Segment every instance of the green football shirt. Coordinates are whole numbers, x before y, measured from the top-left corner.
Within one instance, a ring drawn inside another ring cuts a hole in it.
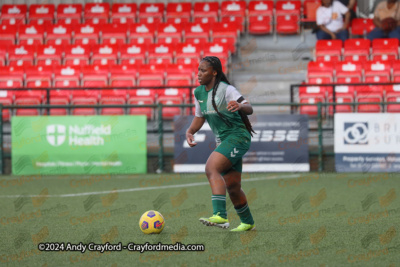
[[[194,92],[195,98],[195,105],[196,107],[195,116],[199,117],[203,117],[206,119],[217,139],[217,143],[219,143],[226,139],[231,134],[239,135],[244,134],[250,136],[238,112],[239,111],[233,112],[227,110],[227,105],[231,100],[237,101],[242,96],[235,87],[224,82],[220,82],[215,97],[215,102],[219,112],[225,116],[226,120],[230,122],[230,126],[225,123],[213,108],[212,101],[212,90],[206,92],[206,87],[202,85],[196,88]],[[244,101],[241,103],[245,103],[248,101]]]

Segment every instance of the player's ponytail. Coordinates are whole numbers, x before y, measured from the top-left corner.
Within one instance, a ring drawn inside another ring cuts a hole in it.
[[[222,65],[218,57],[212,56],[208,56],[203,58],[203,60],[208,62],[213,68],[213,69],[217,71],[217,75],[215,81],[212,91],[212,104],[214,109],[222,120],[223,120],[225,124],[231,127],[233,125],[226,118],[224,115],[219,112],[215,102],[215,97],[218,86],[221,81],[226,83],[230,85],[230,84],[226,76],[223,72],[222,69]],[[246,128],[253,137],[252,133],[255,133],[248,118],[246,114],[239,110],[239,114]]]
[[[227,126],[231,127],[232,125],[223,114],[219,112],[215,102],[215,98],[216,92],[220,82],[222,81],[228,83],[226,84],[230,84],[227,78],[223,72],[222,69],[222,65],[218,57],[210,56],[206,56],[208,57],[203,58],[203,60],[208,62],[213,68],[213,69],[217,71],[217,73],[214,85],[212,91],[212,104],[214,109],[217,113],[218,115],[224,122]]]

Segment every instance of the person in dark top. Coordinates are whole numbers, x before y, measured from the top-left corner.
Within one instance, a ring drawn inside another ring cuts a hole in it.
[[[349,9],[351,15],[350,17],[350,21],[354,19],[355,17],[356,19],[356,14],[354,10],[355,5],[356,7],[357,1],[358,0],[336,0],[342,3],[344,5]]]

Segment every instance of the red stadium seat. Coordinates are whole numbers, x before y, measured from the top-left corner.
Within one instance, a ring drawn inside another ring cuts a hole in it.
[[[146,59],[147,49],[147,45],[131,44],[129,45],[122,45],[120,49],[120,58],[121,64],[127,64],[131,65],[144,64]]]
[[[363,81],[363,66],[361,63],[357,62],[336,62],[336,67],[335,65],[336,73],[336,82],[339,83],[362,83]]]
[[[110,9],[110,5],[106,2],[107,3],[86,3],[84,7],[84,19],[86,23],[97,24],[101,24],[108,23]]]
[[[390,60],[390,61],[399,59],[398,58],[398,54],[399,40],[395,38],[391,38],[387,39],[377,39],[373,40],[372,45],[372,60],[378,60],[383,61]]]
[[[129,28],[127,24],[113,23],[108,24],[102,25],[101,29],[102,35],[101,39],[103,44],[107,44],[114,45],[118,44],[119,45],[124,44],[126,43],[128,30]]]
[[[47,26],[46,30],[47,34],[46,39],[46,44],[53,45],[67,45],[71,44],[73,28],[72,29],[71,25],[56,24],[54,25]]]
[[[183,103],[182,98],[183,97],[177,96],[178,97],[172,96],[160,96],[157,101],[159,104],[168,105],[174,105],[181,104]],[[181,108],[177,107],[163,107],[162,111],[162,115],[163,119],[173,119],[175,115],[176,116],[181,115]]]
[[[300,99],[300,103],[307,104],[315,104],[315,105],[304,105],[300,107],[300,114],[305,114],[311,116],[317,116],[318,114],[318,106],[316,105],[317,103],[321,102],[321,103],[325,102],[323,98],[319,97],[314,97],[310,96],[310,97]],[[324,111],[322,111],[322,114],[324,114]],[[324,107],[323,110],[325,109]]]
[[[357,94],[356,101],[359,103],[363,103],[382,102],[383,100],[383,86],[363,86],[357,88]],[[358,105],[358,107],[357,112],[362,113],[378,113],[383,111],[382,105],[378,104],[365,104],[363,105]]]
[[[24,79],[24,68],[21,66],[2,66],[4,67],[0,67],[0,88],[19,88],[23,87]]]
[[[355,61],[364,62],[368,60],[369,59],[370,49],[371,43],[370,45],[370,40],[366,39],[349,39],[345,41],[344,46],[344,51],[343,55],[345,61]]]
[[[310,86],[304,85],[306,86],[300,86],[299,89],[299,99],[303,98],[314,97],[320,97],[324,99],[327,97],[328,93],[328,91],[327,87],[321,86]]]
[[[80,77],[81,75],[80,66],[59,66],[61,67],[56,67],[54,73],[54,87],[57,88],[73,88],[80,87]]]
[[[308,103],[312,104],[316,102],[325,102],[326,97],[328,93],[326,87],[318,86],[303,86],[299,87],[299,102],[302,103]],[[301,114],[305,114],[312,115],[312,116],[317,115],[318,111],[318,110],[317,106],[300,106],[300,112]]]
[[[325,61],[329,62],[330,61],[334,62],[339,61],[341,60],[342,50],[343,44],[341,40],[318,40],[316,44],[316,61]]]
[[[115,87],[129,87],[136,86],[137,69],[136,66],[130,65],[115,65],[110,68],[110,86]]]
[[[335,86],[335,102],[338,103],[348,103],[355,102],[355,90],[354,86]],[[340,113],[353,112],[354,110],[352,105],[336,105],[335,107],[333,106],[329,106],[329,115],[333,117],[333,111],[334,109],[336,113]],[[333,104],[334,100],[333,94],[331,91],[328,95],[328,102]]]
[[[390,112],[399,113],[400,111],[400,85],[392,85],[386,87],[386,102],[398,102],[399,104],[389,104],[386,106],[387,112]]]
[[[12,91],[8,90],[0,90],[0,104],[4,106],[8,105],[12,105],[13,101],[12,95]],[[11,114],[10,109],[3,109],[2,112],[2,120],[5,121],[10,121]]]
[[[117,63],[118,57],[118,46],[114,45],[110,45],[104,44],[102,45],[96,45],[92,47],[92,64],[99,65],[113,65]]]
[[[385,61],[369,61],[364,64],[364,70],[365,82],[368,83],[381,83],[390,82],[391,80],[391,65],[389,62]]]
[[[226,22],[234,22],[238,24],[240,32],[244,31],[245,20],[247,13],[246,5],[247,7],[246,1],[241,0],[239,1],[223,1],[221,4],[221,22],[225,23]]]
[[[157,24],[162,22],[164,13],[164,3],[141,3],[139,9],[139,13],[138,17],[140,23]]]
[[[195,2],[194,5],[193,14],[194,22],[197,23],[201,23],[212,24],[218,21],[219,13],[219,3],[217,2]]]
[[[31,4],[29,8],[29,23],[32,24],[44,25],[53,24],[54,17],[55,11],[55,6],[52,4],[47,4],[41,5],[35,4]]]
[[[15,105],[26,106],[36,106],[41,104],[41,103],[38,99],[34,98],[20,98],[15,100]],[[17,108],[16,111],[15,115],[18,116],[36,116],[40,115],[40,109],[38,108],[33,108],[25,109]]]
[[[321,5],[321,1],[319,0],[304,0],[303,5],[303,15],[302,22],[316,22],[316,12],[320,5]]]
[[[219,58],[223,67],[223,71],[227,73],[228,62],[230,58],[230,48],[228,45],[224,44],[212,44],[212,43],[204,46],[204,57],[209,56],[215,56]]]
[[[164,64],[173,63],[174,57],[174,47],[173,45],[165,44],[153,44],[148,46],[148,63],[151,64]]]
[[[79,97],[74,97],[71,102],[74,105],[95,105],[97,104],[97,100],[93,99],[95,98]],[[72,115],[83,115],[85,116],[96,115],[96,108],[93,108],[89,107],[87,108],[73,108],[72,111]]]
[[[300,32],[300,28],[301,6],[301,1],[293,0],[287,1],[277,1],[276,4],[275,20],[276,22],[276,32],[280,34],[296,34]]]
[[[313,84],[332,83],[333,81],[333,76],[334,66],[332,62],[309,62],[308,66],[307,77],[308,83]]]
[[[34,25],[31,24],[27,25],[20,25],[18,29],[18,33],[19,37],[18,36],[19,44],[22,45],[34,45],[43,44],[44,42],[44,32],[45,34],[44,26],[40,25]]]
[[[155,87],[164,85],[165,67],[162,65],[144,65],[140,68],[138,76],[138,86],[144,86],[148,87],[150,86]]]
[[[176,86],[189,86],[193,84],[193,78],[194,74],[191,68],[188,68],[184,65],[175,64],[171,64],[166,67],[167,72],[165,80],[165,85],[171,87],[162,91],[161,89],[160,95],[167,96],[181,97],[183,102],[185,99],[189,99],[189,88],[173,88]]]
[[[127,24],[134,23],[136,18],[137,7],[137,3],[113,3],[111,16],[110,18],[112,23]]]
[[[2,26],[3,25],[14,25],[25,24],[26,17],[27,11],[27,5],[24,4],[20,5],[15,5],[5,4],[3,5],[2,5],[0,18]]]
[[[236,22],[223,22],[219,23],[215,23],[212,32],[212,38],[214,43],[220,43],[228,45],[230,48],[230,52],[233,54],[237,53],[236,52],[236,46],[237,40],[240,35],[240,26],[241,25]]]
[[[87,88],[100,88],[108,86],[109,67],[101,65],[92,65],[83,67],[82,72],[82,87]],[[99,90],[88,90],[79,90],[72,92],[73,99],[75,96],[80,96],[84,97],[91,98],[98,100],[99,96]]]
[[[58,23],[69,24],[78,24],[81,22],[82,6],[81,4],[59,4],[57,7],[57,12],[56,16],[57,20]]]
[[[35,49],[33,46],[17,45],[10,45],[8,48],[8,59],[10,63],[10,66],[29,66],[33,65],[34,61]]]
[[[9,45],[14,45],[16,41],[16,37],[17,27],[16,25],[0,25],[0,45],[4,47],[5,47]]]
[[[176,58],[177,64],[198,64],[202,56],[202,54],[203,50],[202,45],[188,44],[178,44],[176,47]]]
[[[174,44],[181,43],[182,39],[182,35],[183,27],[179,24],[165,23],[161,23],[158,25],[157,36],[157,43],[160,44]]]
[[[65,65],[70,66],[84,66],[89,64],[89,60],[91,52],[90,47],[91,46],[85,45],[71,45],[65,47],[65,55],[64,57]]]
[[[393,82],[397,82],[396,83],[400,82],[400,61],[398,60],[392,62],[393,76]]]
[[[51,66],[58,65],[56,66],[61,65],[62,60],[63,50],[60,46],[46,45],[42,45],[37,47],[37,55],[36,57],[37,65]]]
[[[99,102],[100,104],[105,105],[121,105],[126,104],[126,99],[121,97],[102,97]],[[100,113],[100,115],[124,115],[125,113],[124,108],[122,107],[110,107],[106,108],[101,108]]]
[[[33,67],[27,68],[25,69],[26,75],[26,87],[29,88],[48,88],[53,86],[52,78],[53,74],[53,66],[35,66]]]
[[[129,108],[128,114],[133,115],[146,115],[147,119],[150,120],[153,118],[153,109],[150,107],[132,107],[134,108]],[[137,97],[133,96],[128,99],[128,104],[137,105],[151,105],[155,103],[154,100],[154,98],[150,97]]]
[[[130,25],[129,45],[130,44],[150,44],[154,43],[155,33],[156,29],[156,25],[154,24],[142,23],[137,23],[139,24],[134,24]]]
[[[208,42],[210,37],[210,27],[211,26],[202,24],[196,23],[189,23],[185,25],[185,41],[186,43],[188,39],[196,38],[201,39],[205,39],[206,42]]]
[[[72,93],[71,95],[71,90],[59,89],[54,89],[50,90],[50,105],[52,100],[54,100],[54,101],[58,100],[69,103]]]
[[[375,28],[375,26],[372,19],[370,19],[356,18],[352,20],[350,29],[349,30],[350,35],[351,37],[358,36],[364,36],[364,37]]]
[[[248,28],[248,32],[251,34],[268,34],[272,33],[273,29],[272,24],[273,26],[274,1],[268,0],[270,1],[253,1],[249,2],[248,11],[248,20],[247,24]]]
[[[51,116],[64,116],[68,115],[68,110],[65,108],[50,108],[50,110],[49,111]],[[53,97],[55,98],[50,98],[50,105],[68,105],[69,103],[69,101],[67,99],[63,98],[57,98]]]
[[[192,4],[188,2],[177,3],[173,3],[169,2],[171,3],[167,3],[166,12],[166,22],[169,23],[181,24],[189,23],[191,16]]]
[[[98,25],[88,24],[80,24],[74,26],[74,31],[75,35],[74,36],[74,42],[75,44],[84,45],[90,44],[91,45],[100,43],[99,42],[99,36],[100,28],[102,28]]]

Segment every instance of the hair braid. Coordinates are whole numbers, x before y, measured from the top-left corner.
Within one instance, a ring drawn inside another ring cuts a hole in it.
[[[215,97],[217,89],[221,80],[221,77],[217,77],[221,75],[217,75],[214,86],[212,90],[212,104],[214,109],[220,117],[224,122],[227,125],[231,127],[232,125],[226,118],[223,114],[219,112],[215,102]]]
[[[231,122],[228,121],[224,115],[219,112],[215,102],[215,97],[217,89],[221,81],[226,82],[224,83],[230,84],[227,78],[223,72],[222,69],[222,65],[218,57],[212,56],[207,56],[202,59],[206,61],[213,67],[213,69],[217,71],[217,75],[215,81],[212,91],[212,104],[214,109],[222,120],[223,120],[226,125],[231,126],[232,126]],[[253,129],[251,124],[248,118],[248,116],[241,111],[239,110],[239,114],[245,126],[249,133],[250,133],[252,137],[254,135],[251,133],[256,133]]]

